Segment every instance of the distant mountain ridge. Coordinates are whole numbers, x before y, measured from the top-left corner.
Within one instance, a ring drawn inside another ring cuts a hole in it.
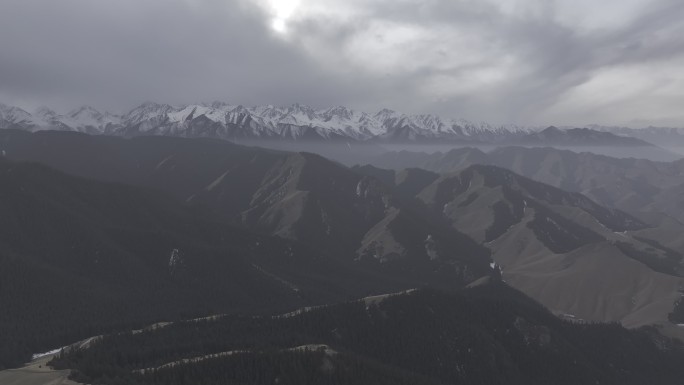
[[[616,126],[588,125],[587,127],[595,131],[606,132],[621,136],[641,139],[646,141],[666,148],[679,147],[684,146],[684,127],[656,127],[652,126],[641,128],[632,128]]]
[[[565,146],[588,145],[648,146],[652,143],[664,146],[684,144],[684,128],[651,127],[643,129],[590,125],[584,128],[527,126],[511,124],[495,125],[484,122],[445,118],[430,114],[406,114],[386,109],[371,114],[341,106],[319,109],[300,104],[285,106],[266,105],[249,107],[219,102],[175,106],[150,102],[146,102],[122,115],[99,111],[91,106],[82,106],[62,115],[47,107],[41,107],[32,113],[18,107],[0,104],[0,129],[9,128],[31,131],[55,130],[124,136],[156,135],[190,137],[208,137],[226,139],[331,140],[387,142],[404,142],[441,143],[445,140],[453,142],[477,144],[512,144]]]
[[[508,146],[485,152],[476,148],[456,148],[444,153],[438,152],[432,154],[402,151],[385,153],[370,162],[377,167],[399,170],[407,168],[420,168],[434,172],[447,173],[454,172],[475,164],[500,166],[509,169],[519,174],[568,191],[579,192],[602,205],[613,207],[630,212],[664,213],[684,222],[684,214],[681,191],[684,184],[684,161],[678,160],[671,162],[656,162],[644,159],[621,159],[585,152],[581,153],[553,148],[527,148],[520,146]]]
[[[637,138],[626,136],[619,136],[607,131],[599,131],[588,128],[567,128],[563,129],[551,126],[539,132],[531,132],[519,138],[518,142],[523,145],[546,145],[563,147],[572,146],[632,146],[630,147],[648,146],[652,144]]]
[[[190,137],[208,137],[226,139],[247,139],[330,140],[339,139],[359,141],[398,142],[430,142],[445,140],[472,143],[494,143],[514,140],[523,141],[539,132],[543,128],[512,125],[494,125],[484,122],[478,123],[462,119],[446,119],[439,116],[426,114],[409,115],[386,109],[373,114],[354,110],[342,106],[320,109],[298,104],[287,107],[265,106],[246,107],[219,102],[208,104],[194,104],[176,107],[166,104],[147,102],[122,115],[101,112],[89,106],[84,106],[62,115],[44,106],[32,113],[19,108],[0,104],[0,128],[12,128],[30,131],[49,130],[71,131],[122,136],[158,135]]]

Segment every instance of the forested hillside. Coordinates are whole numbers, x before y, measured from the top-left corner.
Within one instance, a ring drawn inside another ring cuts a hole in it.
[[[189,321],[138,333],[124,333],[106,337],[86,349],[63,353],[52,362],[57,368],[74,368],[73,378],[84,381],[111,384],[251,383],[343,384],[376,383],[455,384],[676,384],[684,374],[681,364],[684,354],[681,343],[666,339],[649,329],[629,331],[616,324],[578,324],[560,320],[519,293],[501,284],[491,284],[451,294],[430,290],[425,290],[329,306],[273,317],[230,316],[212,320]]]

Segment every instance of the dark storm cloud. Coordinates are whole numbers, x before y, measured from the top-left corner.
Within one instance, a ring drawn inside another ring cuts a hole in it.
[[[403,73],[400,80],[417,88],[432,76],[447,74],[468,77],[468,73],[479,67],[490,66],[503,58],[513,56],[517,65],[507,70],[504,78],[492,85],[484,84],[476,91],[446,97],[442,100],[429,102],[420,107],[425,110],[484,118],[494,116],[497,120],[526,122],[533,116],[558,103],[565,93],[599,75],[601,71],[615,66],[648,65],[659,61],[679,59],[684,52],[684,3],[677,1],[652,1],[630,20],[617,28],[598,28],[587,32],[572,23],[563,23],[558,20],[557,10],[552,1],[538,2],[537,11],[513,15],[506,12],[495,4],[482,1],[451,1],[427,0],[419,3],[403,1],[376,1],[366,10],[370,15],[366,20],[384,20],[405,25],[426,26],[441,33],[466,34],[479,44],[475,52],[480,56],[475,62],[459,63],[447,68],[438,68],[422,66]],[[339,39],[333,44],[340,47],[368,27],[362,22],[356,22],[356,33],[348,31],[349,25],[344,25],[344,33],[328,35]],[[308,34],[322,35],[330,24],[313,22],[306,25]],[[416,103],[407,99],[406,105]],[[471,55],[471,50],[460,54]],[[635,81],[626,77],[625,82]]]
[[[281,39],[277,38],[264,22],[265,14],[253,3],[232,1],[141,1],[137,0],[111,1],[21,1],[3,2],[0,6],[0,44],[3,59],[0,63],[0,93],[27,99],[65,99],[66,103],[93,99],[125,105],[147,99],[175,102],[199,101],[216,98],[245,103],[262,101],[285,102],[303,95],[326,99],[310,84],[334,83],[305,56]]]
[[[302,1],[281,36],[272,29],[268,1],[228,0],[120,0],[116,1],[74,0],[4,0],[0,5],[0,102],[68,106],[84,103],[125,108],[144,100],[177,103],[187,103],[217,99],[246,104],[303,102],[319,106],[343,104],[367,110],[389,107],[412,112],[432,112],[481,120],[541,124],[590,123],[586,118],[609,124],[655,119],[655,112],[678,120],[679,111],[662,111],[662,98],[677,98],[684,92],[684,73],[677,69],[684,50],[684,2],[669,0],[645,1],[631,0],[635,12],[619,15],[623,2],[575,2],[595,23],[587,27],[583,18],[568,12],[562,1],[520,0],[424,0],[340,0]],[[616,83],[626,68],[637,76],[624,79],[632,91],[619,100],[601,85]],[[644,107],[642,111],[634,111],[637,96]],[[646,90],[654,95],[638,95]]]

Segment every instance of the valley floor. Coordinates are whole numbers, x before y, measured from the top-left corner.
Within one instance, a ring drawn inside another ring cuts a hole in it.
[[[54,370],[45,365],[53,358],[54,354],[49,354],[36,359],[21,368],[0,371],[0,384],[5,385],[80,385],[68,379],[69,370]]]

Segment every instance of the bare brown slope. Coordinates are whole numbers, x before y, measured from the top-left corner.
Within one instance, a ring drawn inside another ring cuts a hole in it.
[[[664,323],[680,295],[678,291],[684,284],[681,267],[682,257],[675,252],[649,238],[650,227],[637,219],[619,211],[605,209],[580,194],[566,192],[519,176],[509,171],[490,166],[473,166],[459,173],[443,176],[421,192],[418,197],[435,211],[439,211],[459,230],[482,242],[492,250],[494,259],[501,268],[506,281],[556,312],[591,321],[620,321],[629,326],[638,326],[651,323]]]
[[[636,260],[626,257],[620,249],[608,242],[598,242],[586,245],[566,253],[552,253],[526,226],[534,217],[534,211],[529,209],[524,220],[507,231],[503,236],[488,244],[492,250],[494,259],[501,267],[505,281],[539,301],[553,311],[573,318],[594,321],[618,321],[629,327],[666,322],[675,302],[680,296],[679,289],[684,283],[682,278],[656,272]]]

